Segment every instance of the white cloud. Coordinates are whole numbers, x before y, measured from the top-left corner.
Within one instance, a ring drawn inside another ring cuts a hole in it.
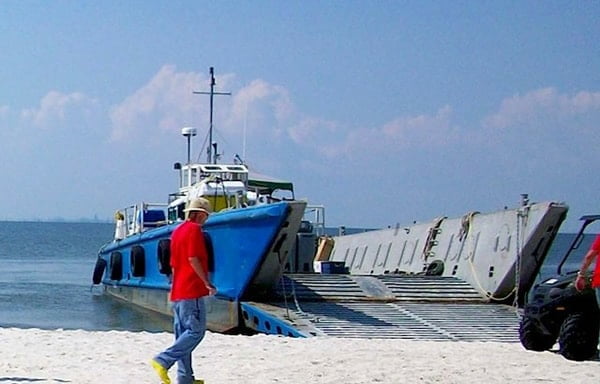
[[[447,105],[438,110],[436,114],[432,116],[428,115],[423,115],[403,117],[398,118],[391,122],[384,125],[381,130],[385,140],[392,140],[394,144],[405,148],[411,146],[428,147],[442,145],[446,144],[456,136],[456,129],[452,125],[451,121],[452,115],[452,108]]]
[[[540,119],[546,119],[554,117],[563,117],[580,114],[595,110],[600,110],[600,92],[594,92],[582,91],[572,96],[558,93],[555,88],[549,87],[528,92],[524,95],[515,95],[502,101],[498,111],[494,114],[485,118],[483,121],[484,126],[494,128],[504,128],[515,125],[533,121]]]
[[[261,79],[257,79],[241,89],[235,95],[232,110],[232,115],[238,118],[242,117],[246,106],[261,102],[271,106],[275,116],[279,119],[287,118],[292,112],[294,108],[291,103],[288,92],[284,87],[270,84]]]
[[[357,154],[363,153],[367,149],[371,150],[375,149],[381,153],[393,153],[399,150],[439,147],[453,144],[459,137],[460,133],[457,127],[453,125],[452,118],[453,112],[451,106],[444,106],[433,115],[423,115],[399,117],[379,127],[360,128],[349,130],[336,123],[317,119],[307,119],[297,126],[294,130],[296,138],[319,138],[315,141],[320,147],[319,151],[328,157],[336,157],[342,155],[353,157]],[[313,141],[302,140],[307,144]]]
[[[503,143],[519,143],[523,133],[521,128],[516,132],[496,129],[532,122],[548,116],[560,116],[565,119],[562,125],[575,126],[570,117],[600,110],[600,93],[584,91],[571,95],[560,94],[553,88],[543,88],[505,99],[499,105],[497,113],[482,120],[481,125],[468,132],[455,122],[454,109],[447,104],[431,114],[400,116],[380,126],[351,127],[332,120],[304,115],[297,110],[287,89],[258,78],[237,89],[233,87],[235,76],[228,74],[217,78],[217,91],[231,91],[232,97],[215,97],[215,117],[217,136],[227,132],[227,138],[219,137],[220,149],[227,157],[247,146],[250,155],[265,151],[265,138],[271,141],[267,145],[280,149],[283,157],[295,160],[308,157],[318,162],[324,159],[343,158],[347,161],[362,161],[375,152],[382,156],[409,156],[430,151],[456,151],[457,143],[465,151],[467,146],[489,150]],[[154,141],[165,133],[174,138],[182,126],[196,126],[200,133],[208,126],[208,100],[202,100],[202,96],[193,94],[194,90],[207,91],[208,77],[202,74],[177,72],[174,66],[168,65],[163,67],[143,86],[110,110],[112,125],[111,139],[124,140],[149,132]],[[247,137],[242,146],[241,134],[245,129]],[[561,125],[553,124],[554,132]],[[269,148],[270,155],[277,149]]]
[[[24,120],[29,122],[38,127],[47,129],[58,123],[63,122],[71,112],[77,116],[82,117],[93,109],[97,104],[96,100],[87,96],[83,93],[77,92],[66,94],[56,91],[51,91],[42,98],[39,108],[22,109],[21,116]]]
[[[111,139],[115,141],[126,140],[139,135],[146,131],[178,131],[183,127],[199,121],[198,113],[201,108],[198,96],[192,93],[207,82],[201,75],[193,72],[188,73],[176,72],[175,66],[167,65],[162,67],[148,83],[129,96],[121,103],[111,108],[110,117],[112,124]]]
[[[198,135],[202,136],[207,130],[209,123],[209,103],[207,95],[194,95],[193,91],[209,91],[209,79],[205,74],[177,72],[176,67],[172,65],[166,65],[161,68],[148,82],[120,103],[111,108],[110,117],[112,124],[111,141],[127,141],[134,137],[139,140],[144,132],[147,140],[155,141],[165,133],[173,137],[183,126],[195,126],[198,130]],[[244,128],[248,136],[259,137],[282,138],[286,133],[286,129],[294,119],[294,106],[286,89],[259,79],[255,80],[236,90],[233,86],[235,74],[217,75],[215,92],[231,92],[232,96],[215,96],[214,116],[215,134],[221,145],[221,150],[231,144],[236,148],[228,148],[232,153],[240,150],[234,141],[240,138]]]
[[[283,87],[271,84],[261,79],[251,81],[247,86],[234,93],[230,116],[226,124],[227,129],[234,132],[239,132],[241,127],[245,126],[250,134],[282,134],[281,128],[284,123],[292,119],[295,109],[291,101],[287,90]]]
[[[339,131],[339,124],[336,122],[318,118],[306,117],[288,129],[289,137],[295,142],[299,144],[326,144],[335,140],[335,136]]]

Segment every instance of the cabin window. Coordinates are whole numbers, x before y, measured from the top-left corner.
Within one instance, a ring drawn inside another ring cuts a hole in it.
[[[189,186],[190,184],[190,174],[189,169],[184,169],[182,172],[182,185],[185,186]]]
[[[185,220],[185,214],[184,210],[185,206],[185,202],[180,204],[174,207],[169,207],[168,210],[168,218],[169,222],[172,222],[180,220]]]

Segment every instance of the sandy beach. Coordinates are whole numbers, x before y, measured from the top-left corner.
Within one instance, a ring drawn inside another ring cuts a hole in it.
[[[209,333],[194,354],[194,366],[197,376],[205,379],[208,384],[243,383],[247,384],[286,383],[485,383],[589,383],[600,381],[600,361],[572,362],[553,352],[536,353],[524,350],[520,344],[483,342],[445,342],[402,340],[364,340],[321,337],[306,339],[296,339],[264,335],[250,336],[231,336]],[[148,363],[154,354],[170,344],[173,336],[169,333],[127,332],[102,332],[1,328],[0,333],[0,383],[155,383],[159,382]],[[170,373],[173,379],[176,371],[174,367]]]

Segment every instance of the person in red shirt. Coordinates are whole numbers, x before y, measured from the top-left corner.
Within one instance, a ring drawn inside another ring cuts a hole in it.
[[[599,308],[600,306],[600,263],[597,259],[600,252],[600,234],[596,236],[596,237],[593,243],[583,259],[582,264],[575,281],[575,288],[579,291],[584,290],[587,284],[586,272],[589,266],[596,260],[595,268],[593,273],[591,282],[592,288],[595,288],[596,298]]]
[[[204,383],[194,378],[192,366],[192,352],[203,339],[206,329],[206,315],[204,297],[216,294],[216,289],[209,279],[208,268],[208,257],[202,227],[212,210],[208,200],[200,198],[190,202],[186,211],[188,215],[187,219],[172,232],[170,245],[171,255],[170,263],[173,273],[170,295],[170,299],[173,303],[175,341],[173,345],[157,355],[151,360],[151,364],[164,384],[171,384],[168,371],[177,361],[178,365],[177,375],[179,384]]]

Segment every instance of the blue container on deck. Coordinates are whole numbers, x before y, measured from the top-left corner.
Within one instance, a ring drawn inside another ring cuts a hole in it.
[[[348,273],[345,266],[345,262],[341,261],[322,261],[321,264],[321,273],[324,274],[344,274]]]

